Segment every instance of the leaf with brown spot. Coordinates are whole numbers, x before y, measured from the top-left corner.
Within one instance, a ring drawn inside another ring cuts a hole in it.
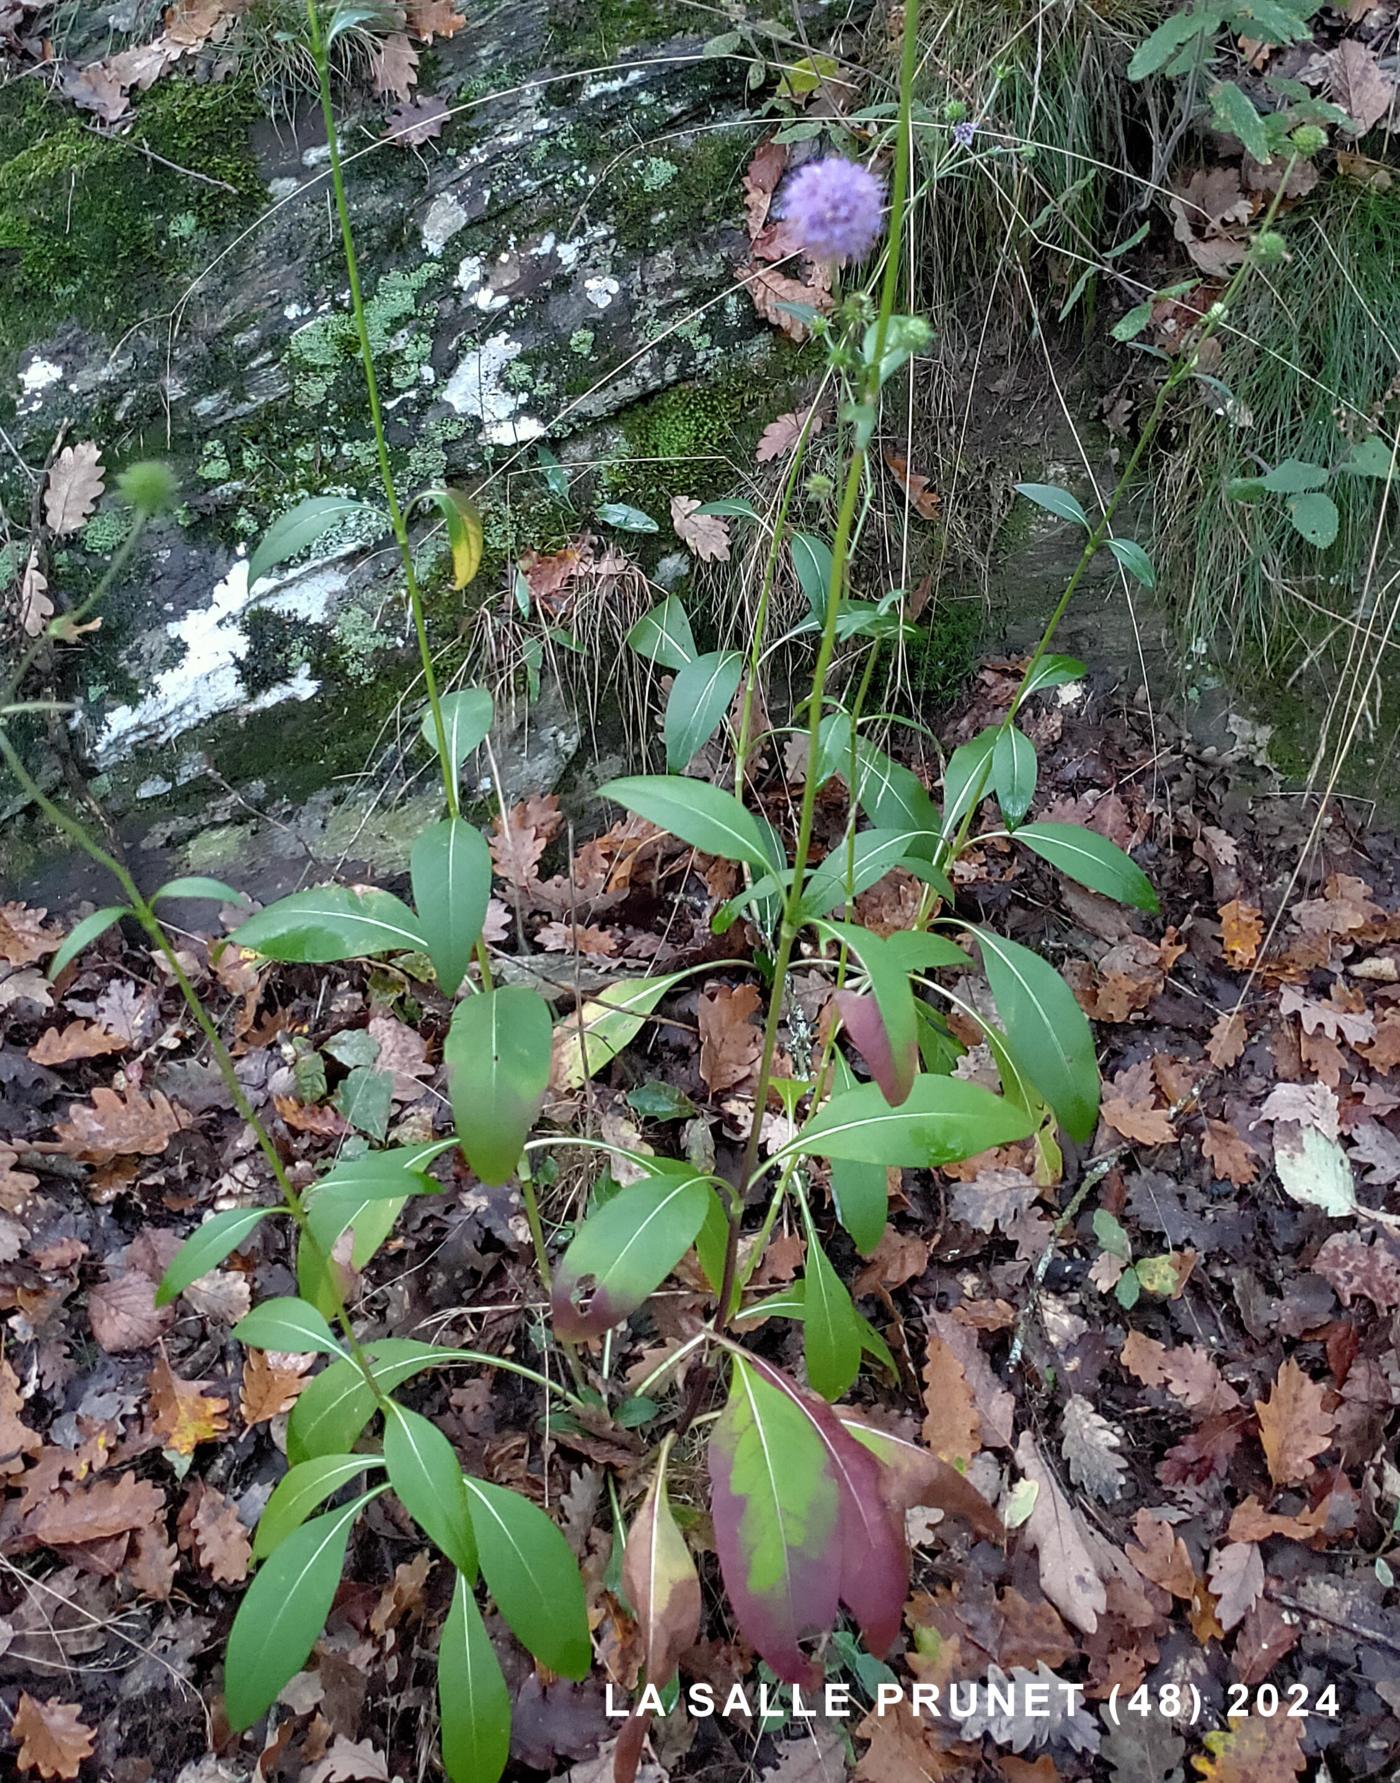
[[[943,1461],[965,1464],[980,1451],[981,1422],[966,1375],[952,1348],[937,1333],[929,1332],[923,1373],[925,1414],[921,1434],[928,1448]]]
[[[228,1400],[206,1396],[202,1391],[208,1382],[185,1380],[175,1375],[165,1357],[160,1355],[148,1378],[152,1427],[164,1447],[182,1455],[192,1455],[198,1443],[217,1440],[227,1434]]]
[[[80,1706],[50,1699],[39,1701],[22,1691],[10,1727],[11,1738],[19,1745],[18,1763],[21,1770],[34,1770],[43,1778],[77,1778],[81,1762],[93,1753],[95,1730],[82,1722]]]
[[[241,1386],[240,1409],[244,1422],[249,1425],[268,1421],[289,1411],[308,1383],[307,1372],[314,1358],[310,1355],[288,1356],[261,1350],[249,1350],[245,1356]]]
[[[1230,1542],[1212,1557],[1208,1575],[1210,1588],[1215,1598],[1219,1620],[1226,1631],[1238,1625],[1264,1589],[1265,1575],[1260,1550],[1256,1544]]]
[[[734,1088],[752,1078],[762,1052],[762,1033],[752,1020],[760,1004],[759,990],[749,982],[735,987],[714,985],[701,994],[698,1004],[698,1023],[701,1041],[699,1071],[708,1089],[717,1092]]]
[[[1291,1358],[1281,1365],[1269,1397],[1254,1404],[1270,1476],[1275,1485],[1301,1484],[1311,1476],[1314,1459],[1330,1447],[1335,1420],[1333,1414],[1324,1408],[1325,1389],[1314,1382]]]
[[[1202,1150],[1218,1178],[1239,1186],[1252,1182],[1257,1177],[1257,1160],[1250,1145],[1229,1122],[1206,1117],[1206,1131],[1202,1144]]]
[[[120,1092],[99,1086],[93,1090],[91,1104],[70,1104],[66,1120],[54,1125],[61,1149],[68,1154],[101,1164],[123,1155],[154,1156],[164,1152],[175,1133],[185,1124],[180,1113],[160,1090],[147,1094],[135,1087],[127,1089],[125,1100]]]
[[[104,490],[105,478],[99,447],[91,440],[64,448],[49,470],[44,499],[45,522],[54,537],[64,537],[78,531],[91,516]]]
[[[1237,969],[1246,969],[1255,962],[1263,935],[1262,913],[1259,908],[1234,898],[1219,909],[1222,932],[1222,945],[1227,963]]]

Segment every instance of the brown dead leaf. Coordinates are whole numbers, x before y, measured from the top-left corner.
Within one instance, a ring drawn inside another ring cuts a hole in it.
[[[467,21],[462,12],[457,9],[456,0],[406,0],[406,26],[411,35],[430,43],[435,37],[450,38],[463,28]]]
[[[28,1050],[28,1057],[36,1063],[48,1066],[63,1064],[78,1059],[97,1056],[125,1049],[127,1041],[96,1024],[74,1021],[65,1028],[48,1028]]]
[[[93,1090],[91,1105],[71,1103],[66,1120],[55,1125],[61,1151],[99,1163],[130,1154],[153,1156],[163,1152],[176,1132],[185,1124],[179,1112],[159,1090],[148,1095],[132,1087],[125,1096],[110,1088],[98,1087]]]
[[[19,1744],[18,1765],[21,1770],[36,1770],[42,1778],[77,1778],[81,1762],[93,1753],[95,1730],[82,1722],[80,1706],[51,1699],[39,1701],[22,1691],[10,1728],[11,1738]]]
[[[252,1557],[251,1544],[235,1507],[223,1494],[203,1481],[195,1481],[177,1519],[179,1546],[192,1553],[198,1563],[216,1582],[229,1585],[239,1584],[246,1578]]]
[[[1363,135],[1382,120],[1394,104],[1397,89],[1394,79],[1379,66],[1376,53],[1353,38],[1345,38],[1326,56],[1330,96],[1351,118],[1357,126],[1357,136]]]
[[[63,449],[49,471],[44,503],[46,525],[55,537],[65,537],[79,530],[90,517],[103,492],[105,480],[99,449],[95,442],[85,441]]]
[[[1246,249],[1244,230],[1252,211],[1251,197],[1242,190],[1239,167],[1219,165],[1197,171],[1170,198],[1176,239],[1184,245],[1192,261],[1211,278],[1225,275],[1243,259]]]
[[[177,1314],[174,1307],[155,1307],[155,1284],[145,1273],[131,1268],[93,1287],[88,1296],[88,1315],[93,1335],[108,1354],[126,1354],[149,1346],[169,1328]]]
[[[712,985],[698,999],[698,1022],[701,1039],[699,1071],[708,1088],[717,1092],[737,1087],[750,1079],[757,1066],[762,1048],[762,1033],[753,1020],[760,1003],[758,988],[748,983],[735,987]]]
[[[241,1385],[240,1409],[244,1422],[249,1425],[268,1421],[289,1411],[308,1383],[307,1372],[313,1359],[309,1356],[281,1356],[262,1350],[250,1350],[245,1357]]]
[[[1186,1345],[1169,1348],[1134,1329],[1129,1332],[1120,1355],[1121,1363],[1145,1385],[1165,1388],[1198,1416],[1207,1417],[1235,1409],[1241,1404],[1238,1394],[1221,1376],[1215,1362],[1205,1351]]]
[[[794,342],[801,343],[808,338],[810,330],[801,315],[793,313],[793,305],[800,310],[809,308],[823,314],[832,308],[831,292],[768,268],[751,267],[742,274],[743,282],[759,315],[777,327]]]
[[[1301,1484],[1311,1476],[1314,1459],[1330,1447],[1335,1420],[1332,1413],[1324,1409],[1325,1390],[1315,1382],[1290,1358],[1281,1365],[1269,1396],[1254,1403],[1271,1480],[1277,1485]]]
[[[198,1443],[216,1440],[227,1434],[228,1400],[205,1396],[203,1389],[209,1382],[187,1381],[175,1375],[162,1353],[153,1368],[147,1382],[152,1426],[164,1447],[182,1455],[191,1455]]]
[[[1105,1583],[1088,1544],[1079,1514],[1061,1487],[1050,1465],[1043,1459],[1028,1431],[1021,1433],[1015,1455],[1023,1473],[1039,1489],[1031,1513],[1023,1527],[1023,1537],[1036,1552],[1042,1591],[1070,1624],[1088,1635],[1094,1633],[1107,1604]]]
[[[1236,1639],[1232,1655],[1232,1665],[1240,1681],[1251,1688],[1261,1682],[1301,1639],[1302,1628],[1296,1620],[1290,1620],[1269,1598],[1260,1596],[1248,1613]]]
[[[0,1142],[0,1211],[16,1215],[23,1211],[33,1191],[38,1186],[38,1178],[28,1172],[16,1168],[18,1155],[11,1147]]]
[[[1302,1747],[1304,1720],[1283,1714],[1271,1717],[1256,1713],[1231,1720],[1226,1729],[1205,1734],[1204,1743],[1210,1756],[1191,1761],[1199,1773],[1198,1783],[1289,1783],[1304,1770],[1306,1762]]]
[[[1263,935],[1262,911],[1257,907],[1246,903],[1237,898],[1220,907],[1219,914],[1222,931],[1222,946],[1227,963],[1237,969],[1246,969],[1255,962]]]
[[[929,1331],[923,1372],[925,1415],[922,1428],[923,1441],[941,1460],[965,1466],[980,1450],[981,1420],[963,1368],[952,1348],[938,1334]]]
[[[275,1111],[285,1124],[293,1130],[327,1138],[341,1137],[350,1131],[349,1125],[337,1111],[328,1105],[312,1105],[303,1103],[293,1096],[274,1094],[272,1100]]]
[[[66,66],[60,76],[61,89],[65,97],[80,109],[91,113],[104,123],[114,123],[129,111],[129,94],[115,71],[100,60],[82,67]]]
[[[1129,1544],[1125,1550],[1127,1557],[1144,1577],[1172,1595],[1190,1603],[1195,1598],[1199,1585],[1187,1546],[1174,1532],[1171,1524],[1148,1509],[1140,1509],[1135,1516],[1133,1526],[1138,1545]]]
[[[45,1546],[72,1546],[108,1540],[117,1535],[161,1524],[165,1511],[164,1496],[150,1481],[139,1481],[134,1473],[128,1471],[116,1478],[102,1476],[86,1484],[70,1486],[44,1497],[26,1524],[26,1533]]]
[[[701,562],[728,562],[730,553],[730,537],[728,528],[722,517],[714,515],[699,515],[696,511],[702,504],[697,500],[681,495],[671,496],[670,509],[673,527],[676,534]]]
[[[1113,1085],[1115,1093],[1104,1097],[1100,1111],[1103,1120],[1130,1143],[1151,1146],[1173,1143],[1176,1136],[1169,1110],[1156,1104],[1150,1061],[1119,1074]]]
[[[0,905],[0,961],[17,967],[38,962],[56,951],[62,939],[62,931],[45,925],[46,909],[29,907],[13,902]]]
[[[1221,1624],[1227,1632],[1238,1625],[1263,1591],[1265,1579],[1263,1562],[1259,1547],[1251,1543],[1230,1542],[1212,1556],[1208,1574],[1210,1588],[1216,1600],[1216,1610]]]
[[[788,154],[787,147],[770,139],[759,144],[742,178],[748,233],[751,239],[756,237],[767,221],[773,194],[787,166]]]
[[[238,8],[227,0],[176,0],[164,13],[165,33],[168,40],[182,51],[189,52],[225,35]]]
[[[18,1474],[23,1470],[26,1458],[38,1454],[43,1447],[43,1439],[25,1424],[20,1416],[25,1402],[20,1390],[19,1380],[7,1359],[0,1355],[0,1476]]]
[[[1241,1011],[1222,1013],[1213,1027],[1206,1048],[1207,1056],[1215,1067],[1222,1070],[1231,1066],[1242,1056],[1248,1041],[1246,1022]]]
[[[1242,1187],[1256,1179],[1258,1168],[1257,1159],[1250,1145],[1229,1122],[1207,1117],[1206,1132],[1202,1144],[1202,1150],[1218,1178]]]
[[[401,148],[417,147],[440,136],[449,116],[450,108],[445,100],[436,96],[421,96],[405,104],[400,104],[391,110],[386,120],[386,140]]]
[[[496,875],[523,893],[530,891],[537,878],[538,863],[549,843],[564,824],[556,796],[550,795],[532,796],[510,808],[503,823],[499,812],[493,823],[494,834],[488,840]]]
[[[48,581],[40,569],[37,551],[31,551],[21,581],[19,618],[22,631],[31,638],[40,636],[56,612],[54,603],[47,593]]]
[[[374,91],[381,96],[391,96],[403,103],[408,101],[418,77],[419,52],[404,32],[392,32],[379,40],[371,54],[371,75]]]
[[[1231,1542],[1261,1542],[1277,1535],[1304,1542],[1313,1540],[1325,1524],[1325,1509],[1320,1506],[1321,1516],[1315,1512],[1299,1517],[1266,1511],[1256,1496],[1251,1495],[1233,1510],[1227,1531],[1227,1540]]]
[[[912,469],[905,457],[886,451],[883,455],[884,463],[905,494],[908,502],[922,518],[929,520],[938,519],[941,507],[941,495],[931,487],[929,477]]]
[[[762,463],[786,456],[792,451],[802,434],[805,424],[808,439],[814,437],[824,425],[821,413],[812,413],[809,421],[806,413],[791,411],[777,417],[764,428],[755,451],[755,462]]]

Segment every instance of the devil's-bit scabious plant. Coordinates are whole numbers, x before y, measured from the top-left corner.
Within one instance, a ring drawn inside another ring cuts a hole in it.
[[[884,185],[880,178],[862,164],[842,158],[831,157],[806,163],[790,177],[779,206],[792,241],[813,259],[843,264],[864,260],[879,239],[884,227]]]

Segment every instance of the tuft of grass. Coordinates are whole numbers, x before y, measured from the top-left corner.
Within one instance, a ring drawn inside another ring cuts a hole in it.
[[[1394,267],[1400,263],[1400,192],[1333,178],[1284,226],[1290,254],[1275,280],[1256,279],[1233,321],[1217,373],[1232,399],[1225,419],[1206,403],[1184,421],[1179,450],[1164,471],[1161,500],[1168,545],[1164,580],[1178,601],[1188,638],[1197,652],[1216,649],[1260,675],[1313,684],[1316,695],[1331,696],[1333,659],[1346,659],[1350,621],[1367,621],[1367,575],[1383,486],[1372,479],[1338,476],[1326,486],[1341,515],[1336,542],[1323,551],[1303,541],[1290,524],[1282,501],[1243,505],[1227,493],[1231,478],[1254,476],[1290,457],[1330,467],[1344,457],[1351,441],[1396,426],[1400,387],[1400,332],[1394,309]],[[1377,595],[1389,577],[1384,555],[1369,583]]]

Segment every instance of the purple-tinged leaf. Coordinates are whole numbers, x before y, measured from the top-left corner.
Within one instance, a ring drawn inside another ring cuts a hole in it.
[[[897,1062],[892,1051],[883,1017],[874,996],[842,989],[835,992],[833,998],[845,1029],[887,1102],[896,1106],[907,1097],[917,1064],[917,1045],[911,1059]]]
[[[898,1515],[919,1506],[936,1508],[964,1520],[975,1533],[996,1541],[1005,1533],[994,1510],[961,1472],[922,1446],[840,1410],[836,1415],[849,1434],[871,1451],[881,1466],[883,1494]]]
[[[783,1682],[815,1687],[822,1668],[801,1651],[801,1639],[828,1631],[834,1623],[840,1593],[841,1493],[813,1418],[792,1392],[773,1384],[771,1370],[736,1352],[733,1356],[730,1397],[712,1431],[708,1453],[716,1547],[726,1589],[742,1632]]]

